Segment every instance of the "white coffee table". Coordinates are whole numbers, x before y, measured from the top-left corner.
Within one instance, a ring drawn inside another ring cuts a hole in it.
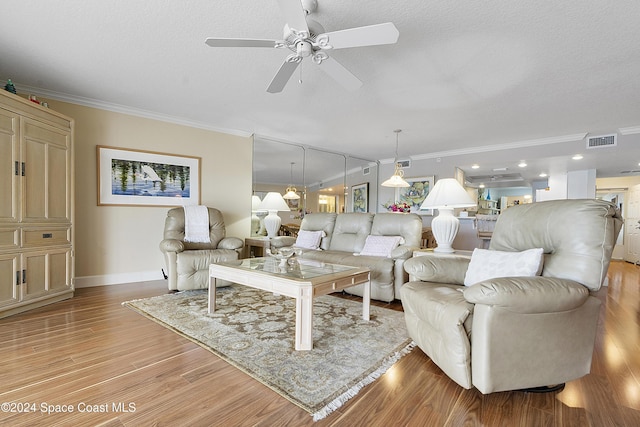
[[[312,330],[313,326],[313,298],[318,296],[336,292],[355,285],[364,284],[363,303],[363,319],[368,321],[370,316],[370,270],[363,268],[331,264],[308,260],[298,259],[291,265],[286,263],[282,267],[280,261],[267,256],[266,258],[251,258],[228,262],[210,264],[209,272],[210,277],[209,292],[209,303],[208,312],[212,314],[215,310],[216,296],[216,280],[221,279],[294,298],[296,299],[295,350],[311,350],[313,346]]]

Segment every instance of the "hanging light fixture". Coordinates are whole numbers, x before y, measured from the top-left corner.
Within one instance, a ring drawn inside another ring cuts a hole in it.
[[[297,194],[297,190],[293,185],[293,168],[294,162],[291,162],[290,186],[286,188],[286,194],[282,197],[285,199],[300,199],[300,195]]]
[[[395,169],[393,175],[387,180],[382,183],[381,186],[388,187],[410,187],[410,184],[403,178],[404,174],[403,170],[399,167],[398,160],[398,140],[401,129],[397,129],[393,131],[396,133],[396,148],[394,161]]]

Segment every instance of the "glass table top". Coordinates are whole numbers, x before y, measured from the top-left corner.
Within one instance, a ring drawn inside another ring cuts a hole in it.
[[[250,258],[234,261],[216,263],[221,265],[228,266],[245,270],[250,270],[279,275],[292,279],[309,279],[325,275],[334,274],[356,269],[357,267],[325,263],[320,261],[307,260],[294,257],[286,261],[282,264],[280,260],[272,257],[261,257],[259,258]]]

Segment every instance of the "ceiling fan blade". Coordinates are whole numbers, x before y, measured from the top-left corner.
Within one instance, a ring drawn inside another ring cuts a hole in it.
[[[287,25],[291,28],[299,32],[303,32],[309,33],[308,26],[306,20],[306,13],[305,13],[300,0],[278,0],[279,7],[284,15]]]
[[[208,46],[215,47],[263,47],[272,48],[276,47],[277,40],[261,39],[250,39],[228,38],[208,38],[204,41]]]
[[[339,83],[346,89],[350,91],[354,91],[358,89],[362,86],[362,82],[337,61],[329,57],[323,60],[319,67]]]
[[[282,91],[294,72],[297,68],[300,62],[290,62],[285,60],[267,88],[267,92],[272,93],[278,93]]]
[[[399,36],[399,32],[392,22],[360,27],[326,33],[317,37],[320,39],[325,35],[328,39],[328,44],[334,49],[339,49],[375,45],[392,44],[397,42]]]

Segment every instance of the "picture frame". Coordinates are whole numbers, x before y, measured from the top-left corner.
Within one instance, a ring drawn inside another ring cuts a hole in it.
[[[300,203],[302,198],[298,198],[300,199],[285,199],[286,202],[288,206],[291,211],[297,211],[300,209],[301,203]],[[300,196],[301,196],[300,192],[295,192]]]
[[[197,205],[201,202],[200,185],[201,179],[200,172],[201,158],[197,157],[107,146],[97,146],[97,206],[174,206]]]
[[[411,208],[411,213],[415,213],[421,215],[433,215],[433,209],[419,209],[434,185],[434,176],[423,176],[425,177],[407,178],[404,179],[411,185],[408,187],[400,188],[396,188],[395,194],[396,202],[409,204]]]
[[[360,184],[354,185],[353,184],[351,194],[351,204],[353,212],[362,212],[366,213],[369,209],[369,203],[368,199],[369,191],[369,182]]]

